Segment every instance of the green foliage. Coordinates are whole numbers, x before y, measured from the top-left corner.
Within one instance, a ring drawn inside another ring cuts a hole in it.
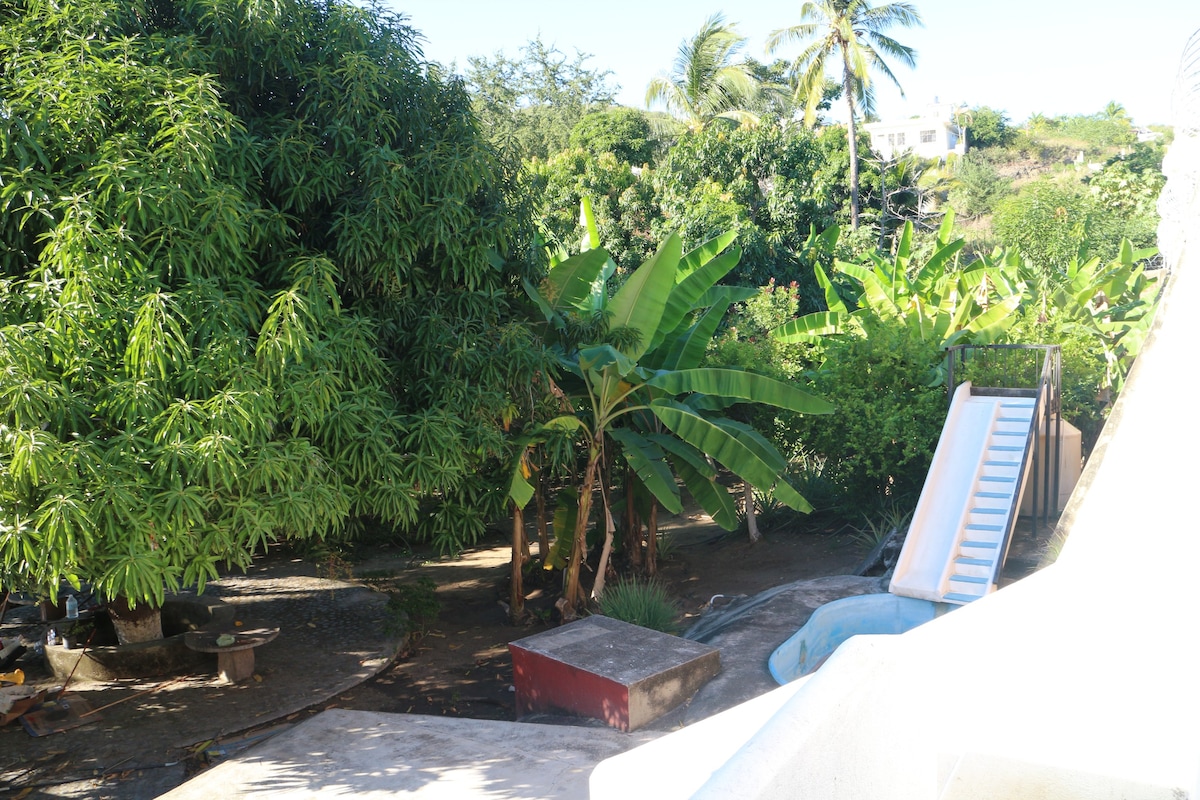
[[[650,163],[656,153],[657,141],[652,135],[648,115],[641,110],[624,107],[618,107],[586,113],[570,132],[569,148],[586,150],[591,154],[611,153],[618,161],[633,165],[644,165]]]
[[[875,514],[863,514],[863,524],[854,530],[852,537],[853,541],[868,552],[883,543],[893,531],[903,532],[907,530],[915,509],[912,505],[905,506],[893,500],[887,500],[882,503],[880,508]]]
[[[586,63],[592,56],[578,52],[571,61],[555,48],[544,44],[539,36],[523,47],[521,59],[511,59],[499,51],[491,58],[471,57],[465,78],[474,100],[473,107],[485,135],[502,147],[518,153],[520,157],[545,159],[567,146],[571,132],[589,110],[606,108],[613,103],[615,89],[609,83],[610,71],[591,69]]]
[[[1104,114],[1067,116],[1056,118],[1054,127],[1058,134],[1064,137],[1079,140],[1097,148],[1124,145],[1133,145],[1136,140],[1136,135],[1128,118],[1124,117],[1113,118]]]
[[[1124,169],[1116,164],[1091,188],[1042,180],[1023,188],[1021,192],[998,203],[993,223],[997,238],[1007,246],[1014,247],[1048,277],[1065,275],[1069,262],[1083,249],[1105,260],[1117,257],[1121,240],[1129,239],[1135,248],[1153,247],[1157,220],[1150,195],[1160,178],[1150,175],[1144,178],[1122,177]]]
[[[385,624],[389,633],[396,635],[417,639],[425,634],[436,620],[441,609],[441,604],[436,595],[437,586],[431,578],[422,575],[414,584],[398,584],[388,592],[389,598],[386,607],[388,619]]]
[[[967,130],[966,134],[968,147],[973,148],[1006,147],[1014,143],[1016,132],[1010,125],[1010,121],[1005,112],[984,106],[972,109],[964,115],[962,122]]]
[[[986,160],[973,153],[968,153],[953,162],[953,185],[949,192],[948,201],[958,216],[969,218],[975,218],[992,213],[997,203],[1011,192],[1011,181],[1001,177],[993,166]]]
[[[573,148],[556,154],[546,161],[531,162],[529,170],[531,193],[537,197],[543,234],[548,240],[561,245],[570,242],[576,235],[579,225],[578,209],[585,198],[591,202],[601,245],[610,252],[618,263],[640,263],[652,254],[657,243],[652,232],[659,214],[652,183],[648,174],[638,175],[614,153],[593,154],[582,149]]]
[[[1141,219],[1146,221],[1152,229],[1157,227],[1157,201],[1165,182],[1162,172],[1163,147],[1139,142],[1128,155],[1116,155],[1109,159],[1100,171],[1085,177],[1084,182],[1101,208],[1114,212],[1124,219]]]
[[[998,204],[993,221],[996,237],[1008,246],[1016,249],[1040,270],[1046,274],[1064,273],[1068,262],[1087,241],[1093,208],[1087,196],[1075,187],[1058,185],[1049,181],[1040,181],[1023,189],[1021,193],[1005,199]]]
[[[480,531],[507,456],[501,425],[515,388],[527,385],[539,353],[525,329],[508,320],[512,271],[498,266],[517,225],[508,205],[505,167],[479,139],[465,90],[417,61],[414,32],[386,13],[348,4],[290,0],[269,6],[202,0],[155,8],[104,0],[69,0],[64,5],[6,5],[0,36],[0,239],[0,582],[54,595],[61,580],[92,582],[109,595],[157,603],[166,588],[205,585],[221,563],[245,566],[255,550],[281,538],[327,536],[370,524],[417,529],[452,546]]]
[[[995,289],[982,292],[988,274],[984,266],[955,270],[962,240],[949,241],[953,217],[945,219],[932,253],[925,257],[914,254],[912,224],[906,224],[893,259],[872,252],[862,265],[838,261],[837,269],[858,285],[857,309],[852,310],[820,267],[815,268],[829,311],[809,314],[778,327],[770,335],[782,342],[808,342],[817,346],[824,361],[812,375],[814,387],[836,407],[835,416],[822,420],[797,420],[790,426],[807,452],[824,459],[823,476],[837,486],[844,506],[863,502],[864,498],[908,498],[920,490],[945,413],[943,346],[962,340],[993,342],[1011,322],[1018,297],[1002,297]],[[822,246],[835,246],[828,236]]]
[[[581,438],[588,456],[580,487],[566,597],[571,605],[579,604],[578,577],[593,491],[606,452],[621,454],[643,488],[670,513],[681,511],[679,480],[719,524],[732,529],[737,523],[729,493],[716,480],[715,461],[762,491],[774,491],[780,501],[805,511],[808,503],[782,478],[787,464],[767,440],[748,426],[717,413],[738,403],[762,403],[801,413],[828,413],[829,405],[792,384],[741,370],[700,366],[705,350],[730,303],[747,296],[745,292],[715,285],[736,266],[741,252],[731,247],[733,234],[722,235],[684,254],[679,236],[673,233],[610,297],[605,284],[618,270],[598,244],[598,234],[586,203],[583,208],[588,250],[558,262],[539,286],[525,285],[546,320],[545,334],[565,372],[561,382],[572,410],[533,430],[525,440],[531,448],[551,429],[573,431]],[[520,505],[531,497],[529,460],[522,455],[515,467],[510,497]],[[601,501],[608,536],[613,531],[606,482]],[[596,338],[579,339],[580,331],[592,332]],[[581,316],[598,324],[578,324]]]
[[[662,584],[652,581],[641,582],[632,580],[623,580],[608,589],[599,600],[599,610],[602,615],[653,630],[673,634],[677,633],[679,610],[677,604],[670,596]]]
[[[687,240],[702,241],[724,230],[736,232],[744,253],[741,267],[729,277],[730,282],[764,286],[771,277],[782,283],[798,282],[807,308],[815,293],[810,270],[801,258],[811,225],[825,229],[834,223],[845,195],[845,132],[823,132],[820,137],[794,125],[786,130],[766,126],[756,129],[710,130],[682,137],[653,175],[657,196],[666,223],[676,227]]]
[[[944,420],[946,403],[944,386],[928,379],[944,359],[938,344],[915,338],[899,320],[865,317],[864,335],[833,337],[826,342],[824,364],[811,375],[815,391],[832,403],[837,411],[830,417],[800,419],[795,427],[805,447],[825,458],[823,476],[839,490],[842,506],[853,509],[875,498],[915,499],[923,483]]]

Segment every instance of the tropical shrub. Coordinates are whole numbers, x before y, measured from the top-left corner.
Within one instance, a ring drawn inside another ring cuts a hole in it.
[[[225,0],[188,0],[150,5],[102,0],[68,0],[55,5],[19,2],[0,7],[0,523],[0,584],[54,595],[61,581],[91,581],[107,595],[157,603],[166,588],[204,585],[222,564],[245,566],[255,551],[280,538],[324,536],[367,524],[418,530],[454,548],[482,530],[485,516],[507,453],[502,427],[516,385],[527,385],[539,349],[507,312],[514,273],[503,261],[517,223],[507,205],[505,168],[479,138],[464,88],[418,61],[414,32],[384,12],[347,3],[289,0],[265,6]]]
[[[834,406],[834,414],[823,417],[800,417],[793,426],[801,443],[812,453],[824,457],[823,477],[839,489],[842,506],[852,513],[885,497],[898,501],[915,498],[921,489],[946,414],[946,387],[936,376],[944,356],[939,343],[914,337],[901,321],[865,316],[862,322],[864,335],[829,336],[824,345],[824,364],[810,374],[814,390]]]
[[[955,160],[953,168],[954,181],[948,196],[948,202],[958,215],[967,218],[973,218],[992,213],[997,202],[1011,192],[1011,182],[1001,177],[991,163],[973,153],[969,153]]]
[[[808,342],[817,346],[823,364],[811,373],[814,388],[836,406],[834,415],[823,420],[799,420],[794,433],[807,454],[824,458],[823,476],[839,487],[845,504],[853,505],[876,499],[906,499],[921,487],[945,414],[944,346],[958,342],[994,343],[1012,321],[1020,297],[1001,295],[985,264],[956,270],[962,239],[950,240],[954,216],[948,213],[928,255],[915,253],[912,223],[906,223],[893,258],[872,252],[859,264],[837,261],[836,270],[855,285],[853,302],[847,302],[818,265],[814,271],[823,290],[828,311],[804,315],[773,330],[771,336],[782,342]],[[824,247],[834,247],[832,236],[824,238]]]
[[[1016,134],[1006,113],[986,106],[980,106],[972,109],[964,115],[961,121],[967,129],[967,143],[970,148],[980,148],[1005,147],[1013,143]]]

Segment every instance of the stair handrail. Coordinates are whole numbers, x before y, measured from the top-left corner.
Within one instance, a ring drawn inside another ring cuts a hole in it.
[[[997,582],[1006,558],[1016,524],[1028,468],[1032,467],[1033,494],[1031,500],[1033,532],[1038,532],[1039,499],[1043,501],[1042,525],[1049,523],[1049,498],[1058,498],[1060,486],[1061,438],[1061,347],[1057,345],[1003,344],[979,345],[966,344],[947,347],[947,387],[952,399],[954,390],[965,376],[965,366],[973,359],[993,353],[1007,354],[1019,351],[1042,351],[1042,363],[1034,387],[1016,386],[990,387],[976,385],[972,380],[971,393],[975,395],[1002,395],[1034,397],[1035,403],[1026,440],[1026,455],[1019,468],[1016,485],[998,558],[994,567],[993,583]],[[1040,447],[1039,433],[1044,430],[1046,434],[1046,447]],[[1013,373],[1006,366],[1005,377]],[[1055,432],[1050,436],[1052,420]],[[1039,458],[1045,465],[1039,470]]]

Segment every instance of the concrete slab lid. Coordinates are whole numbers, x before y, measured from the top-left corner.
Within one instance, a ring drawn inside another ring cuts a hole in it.
[[[570,800],[587,797],[589,775],[597,763],[657,737],[657,733],[626,733],[605,729],[330,709],[199,775],[165,795],[160,800],[196,800],[254,798],[356,798],[360,800],[387,800],[400,797],[433,800],[485,797],[501,800]]]
[[[687,663],[720,651],[712,646],[597,615],[584,618],[555,629],[511,642],[510,646],[549,657],[573,667],[602,675],[618,683],[633,685],[662,672],[665,665]]]

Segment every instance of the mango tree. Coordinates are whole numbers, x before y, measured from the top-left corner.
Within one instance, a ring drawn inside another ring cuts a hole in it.
[[[343,2],[186,0],[146,3],[111,0],[0,4],[0,589],[16,587],[53,597],[63,583],[90,582],[106,595],[153,608],[172,588],[204,586],[223,566],[245,566],[256,551],[283,538],[333,535],[364,526],[421,533],[458,547],[502,509],[508,450],[501,422],[513,384],[527,384],[540,349],[509,310],[517,276],[503,257],[516,225],[505,198],[504,167],[479,135],[464,88],[421,63],[413,31],[388,14]]]
[[[569,614],[584,601],[580,577],[594,492],[606,450],[617,447],[643,486],[670,512],[683,510],[677,477],[718,523],[731,530],[737,523],[731,498],[716,478],[715,462],[798,511],[810,511],[808,503],[784,478],[786,462],[764,438],[716,413],[723,407],[736,402],[763,403],[804,413],[828,413],[830,405],[794,385],[741,370],[696,366],[722,315],[739,292],[715,285],[737,263],[740,253],[735,249],[718,258],[733,237],[719,237],[684,255],[679,237],[671,233],[649,260],[633,271],[610,298],[606,284],[613,271],[607,253],[597,247],[571,257],[554,267],[538,287],[526,287],[541,310],[560,365],[571,411],[545,423],[544,428],[575,431],[586,453],[570,534],[559,528],[555,534],[570,547],[564,601]],[[608,484],[599,482],[605,539],[593,595],[601,594],[614,527]],[[514,475],[511,497],[521,507],[533,496],[533,488],[519,469]],[[582,330],[598,335],[583,342],[571,335]]]

